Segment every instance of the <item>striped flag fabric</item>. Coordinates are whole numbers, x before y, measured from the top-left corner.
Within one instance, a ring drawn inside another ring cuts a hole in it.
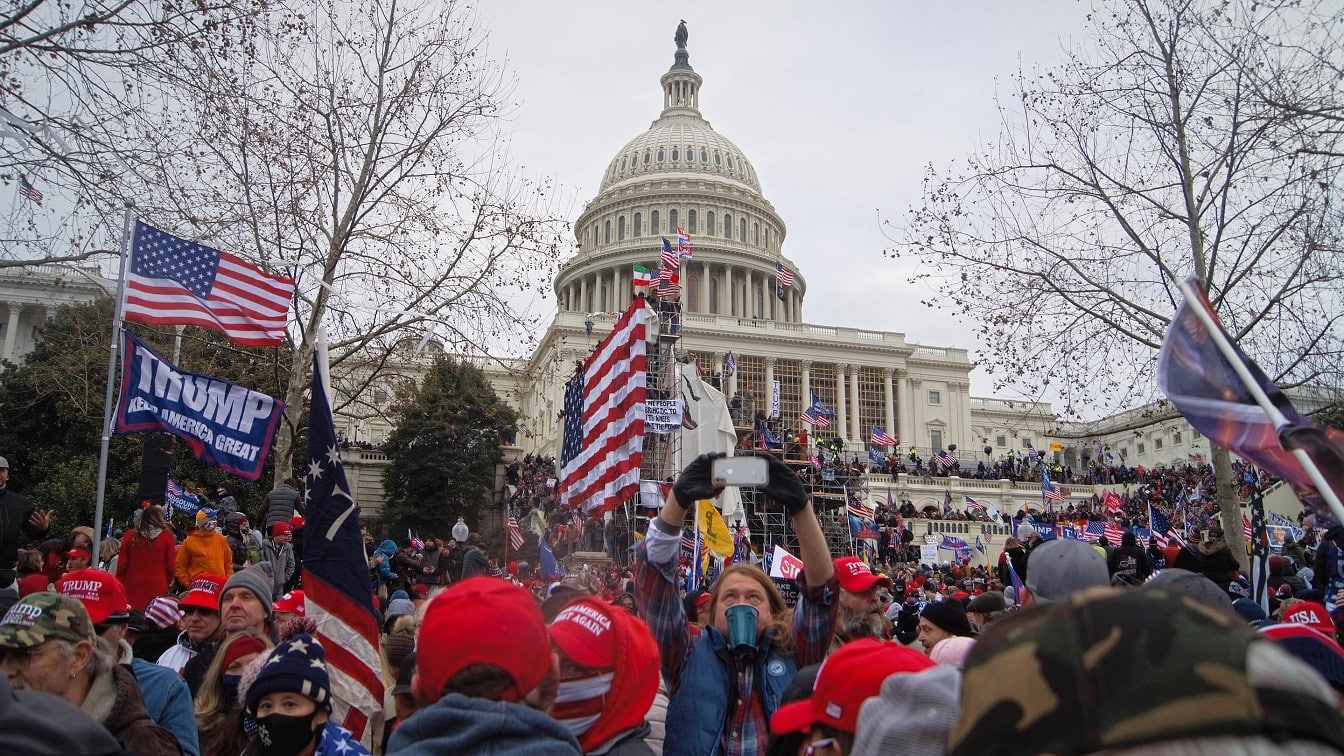
[[[898,445],[898,441],[879,426],[874,426],[870,438],[870,442],[875,445],[886,446],[894,446]]]
[[[875,509],[869,504],[861,500],[852,494],[847,497],[847,511],[852,514],[864,520],[873,520],[875,517]]]
[[[675,297],[680,295],[679,275],[675,270],[668,268],[661,268],[659,272],[658,291],[660,297]]]
[[[940,449],[933,454],[933,456],[939,463],[945,467],[950,468],[958,464],[958,461],[955,456],[944,450]]]
[[[524,538],[516,518],[511,512],[507,520],[506,528],[511,549],[516,550],[520,549],[524,544]]]
[[[1059,501],[1064,500],[1068,494],[1057,485],[1051,482],[1048,471],[1043,465],[1041,469],[1042,477],[1042,490],[1044,498],[1048,501]]]
[[[315,352],[308,431],[307,501],[302,570],[306,615],[317,623],[317,638],[326,650],[333,697],[332,719],[352,733],[368,749],[381,740],[384,687],[380,672],[380,618],[376,610],[368,576],[359,514],[346,477],[337,442],[328,391],[329,383],[325,340],[321,339]]]
[[[684,231],[680,226],[677,230],[678,241],[677,246],[677,257],[688,260],[692,258],[693,251],[693,247],[690,235]]]
[[[1243,514],[1243,530],[1244,536],[1249,544],[1255,532],[1249,519]]]
[[[780,288],[787,288],[791,287],[794,281],[794,273],[788,268],[782,265],[782,261],[777,261],[777,283]]]
[[[645,287],[650,286],[652,279],[651,270],[643,265],[637,265],[633,266],[632,283],[633,287]]]
[[[278,346],[284,339],[294,280],[288,277],[267,273],[237,256],[177,237],[137,220],[134,228],[129,271],[126,280],[125,320],[156,325],[193,325],[218,331],[242,346]]]
[[[662,241],[662,250],[661,261],[664,268],[674,269],[679,266],[679,259],[676,250],[667,238],[663,236]]]
[[[820,428],[828,427],[831,423],[831,418],[835,415],[834,411],[827,407],[820,399],[814,390],[811,393],[811,404],[800,416],[800,420]]]
[[[969,496],[965,496],[964,499],[965,510],[968,512],[986,512],[985,506],[977,502]]]
[[[44,197],[43,193],[39,190],[24,176],[19,176],[19,194],[23,197],[41,207]]]
[[[1175,533],[1170,521],[1161,511],[1149,504],[1149,513],[1150,538],[1160,547],[1166,547],[1173,537],[1179,538],[1179,534]]]
[[[647,365],[646,309],[635,301],[618,319],[612,330],[585,361],[583,369],[567,384],[564,401],[565,422],[561,458],[561,504],[594,515],[613,509],[638,492],[643,452]]]
[[[1084,539],[1092,543],[1097,543],[1101,536],[1105,534],[1105,523],[1098,520],[1088,522],[1082,534]]]

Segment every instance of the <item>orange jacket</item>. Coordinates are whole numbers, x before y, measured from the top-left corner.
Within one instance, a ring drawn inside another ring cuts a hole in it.
[[[232,552],[226,538],[218,532],[197,527],[189,533],[177,550],[175,565],[175,579],[183,589],[189,588],[194,577],[201,574],[221,574],[227,577],[233,573]]]

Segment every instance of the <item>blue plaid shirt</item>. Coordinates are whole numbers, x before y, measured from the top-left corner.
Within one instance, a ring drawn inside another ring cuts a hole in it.
[[[635,595],[640,609],[660,647],[663,674],[671,695],[675,695],[683,666],[694,644],[676,578],[679,536],[667,535],[651,527],[636,550]],[[795,662],[798,668],[820,662],[824,659],[836,626],[838,607],[838,583],[834,577],[821,586],[809,586],[801,573],[797,579],[799,599],[792,616]],[[728,756],[765,755],[769,736],[768,719],[756,690],[753,668],[747,668],[739,672],[737,690],[746,694],[725,727],[723,749]]]

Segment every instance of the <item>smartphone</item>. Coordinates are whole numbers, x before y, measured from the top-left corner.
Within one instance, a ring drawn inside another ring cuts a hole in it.
[[[711,480],[715,486],[758,486],[765,485],[768,481],[768,464],[764,458],[756,457],[726,457],[714,459],[712,466]]]

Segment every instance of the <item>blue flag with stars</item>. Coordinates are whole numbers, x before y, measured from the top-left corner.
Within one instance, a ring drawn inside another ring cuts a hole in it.
[[[327,652],[333,702],[333,718],[364,744],[376,742],[382,731],[383,684],[380,676],[379,639],[379,617],[374,606],[358,511],[346,477],[337,442],[328,390],[326,347],[320,342],[315,352],[309,419],[306,481],[308,492],[302,571],[307,616],[318,623],[317,637]]]

